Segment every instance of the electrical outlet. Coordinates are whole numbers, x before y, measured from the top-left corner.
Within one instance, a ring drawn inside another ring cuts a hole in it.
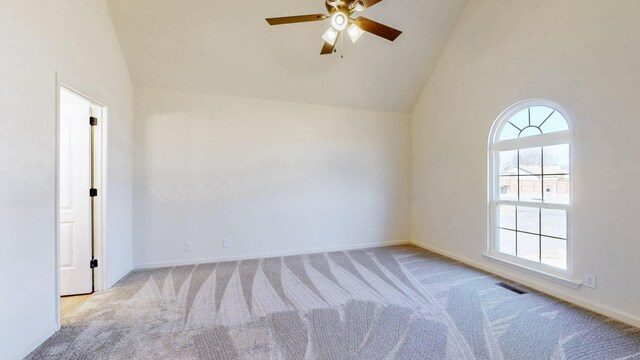
[[[367,233],[369,238],[372,238],[373,236],[373,230],[372,228],[368,228]]]
[[[228,239],[224,239],[223,242],[223,248],[229,248],[230,246],[230,240]]]
[[[595,290],[596,286],[596,276],[593,274],[585,274],[584,277],[583,282],[583,284],[585,287],[594,288]]]
[[[192,242],[190,241],[185,241],[184,246],[184,250],[185,252],[189,252],[192,251]]]

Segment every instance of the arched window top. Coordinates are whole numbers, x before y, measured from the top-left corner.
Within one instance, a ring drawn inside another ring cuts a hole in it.
[[[493,143],[530,137],[554,133],[569,131],[569,123],[563,111],[557,105],[545,100],[534,99],[521,102],[515,105],[503,113],[497,121],[497,134],[494,134]]]

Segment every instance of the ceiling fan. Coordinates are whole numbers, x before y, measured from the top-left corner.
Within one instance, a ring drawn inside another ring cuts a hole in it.
[[[331,23],[331,27],[326,31],[322,37],[325,41],[321,51],[321,55],[333,54],[338,38],[342,31],[346,30],[351,40],[355,43],[365,31],[386,39],[393,42],[402,32],[364,17],[350,18],[356,12],[360,12],[376,4],[383,0],[326,0],[325,5],[328,11],[329,15],[321,14],[315,14],[283,17],[271,18],[265,20],[271,25],[280,25],[305,22],[320,21],[330,19]]]

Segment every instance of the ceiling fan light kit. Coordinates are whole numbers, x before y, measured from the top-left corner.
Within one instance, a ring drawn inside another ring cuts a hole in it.
[[[331,25],[335,30],[339,31],[343,31],[346,27],[348,23],[348,16],[342,12],[340,11],[336,11],[331,17]]]
[[[333,53],[339,36],[346,30],[353,44],[361,37],[364,32],[368,32],[393,42],[402,32],[364,17],[350,18],[353,13],[363,11],[383,0],[325,0],[325,5],[330,15],[317,14],[293,16],[273,18],[267,18],[266,21],[271,25],[278,25],[316,21],[323,21],[330,18],[331,26],[322,36],[324,43],[321,51],[321,55],[329,54]]]

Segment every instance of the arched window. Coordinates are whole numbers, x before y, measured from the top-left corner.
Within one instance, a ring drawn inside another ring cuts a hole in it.
[[[494,124],[490,137],[489,148],[489,255],[506,261],[544,272],[565,274],[570,268],[570,236],[569,232],[571,197],[571,131],[567,115],[556,103],[537,99],[524,101],[516,104],[501,114]]]

